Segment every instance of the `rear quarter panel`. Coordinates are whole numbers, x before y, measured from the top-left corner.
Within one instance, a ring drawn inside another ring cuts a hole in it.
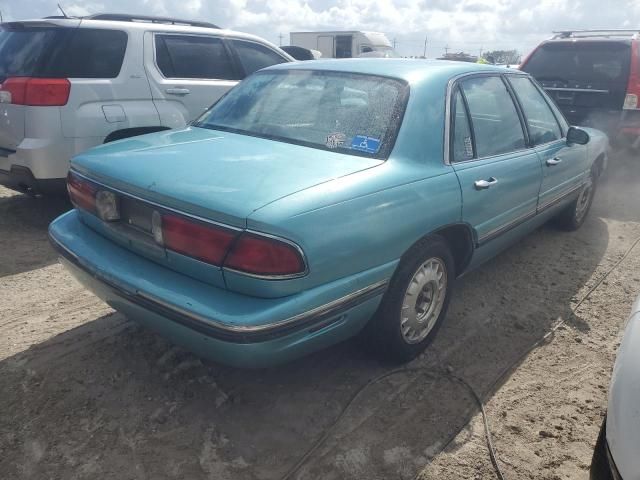
[[[310,271],[304,278],[282,281],[258,281],[228,272],[224,274],[228,287],[233,290],[262,295],[279,296],[306,289],[360,272],[371,270],[370,283],[390,278],[401,256],[419,239],[442,226],[460,221],[461,204],[459,183],[451,167],[441,164],[428,165],[389,160],[381,165],[291,195],[264,207],[249,215],[247,228],[282,236],[295,242],[304,250]]]
[[[114,131],[129,128],[160,125],[159,115],[153,102],[151,92],[143,64],[143,40],[141,31],[128,31],[127,48],[118,77],[110,79],[70,78],[71,88],[68,104],[60,109],[63,135],[72,138],[95,137],[104,138]]]

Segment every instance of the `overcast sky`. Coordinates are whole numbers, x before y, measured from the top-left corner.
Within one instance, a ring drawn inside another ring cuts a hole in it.
[[[224,27],[256,34],[278,44],[289,44],[288,34],[292,31],[319,30],[368,30],[384,32],[391,40],[395,39],[398,52],[403,55],[422,55],[426,36],[428,57],[441,56],[446,46],[452,51],[464,51],[477,55],[480,50],[505,49],[515,48],[525,54],[553,30],[572,28],[640,28],[640,0],[377,0],[241,0],[59,0],[68,15],[82,15],[103,12],[168,15],[184,18],[195,18],[210,21]],[[56,0],[0,0],[0,7],[5,21],[40,17],[57,14]]]

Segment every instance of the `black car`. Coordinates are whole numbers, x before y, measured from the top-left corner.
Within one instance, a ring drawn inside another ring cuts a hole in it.
[[[571,124],[594,127],[606,132],[612,143],[630,143],[636,147],[640,147],[640,28],[636,30],[587,31],[557,31],[552,39],[542,42],[521,64],[520,69],[534,76],[551,97],[555,100]]]
[[[317,59],[316,55],[312,50],[305,48],[297,46],[281,46],[280,48],[290,55],[295,59],[300,61],[313,60]]]

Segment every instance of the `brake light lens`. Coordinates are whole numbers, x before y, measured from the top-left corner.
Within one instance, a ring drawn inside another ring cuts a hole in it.
[[[98,191],[97,185],[77,175],[70,170],[67,177],[67,188],[71,201],[77,208],[81,208],[95,214],[96,213],[96,195]]]
[[[286,241],[254,233],[240,232],[215,225],[206,224],[182,216],[154,211],[152,218],[152,233],[156,242],[171,250],[207,263],[240,272],[267,277],[300,275],[306,271],[306,265],[299,249]]]
[[[217,266],[221,265],[228,250],[237,233],[235,231],[194,222],[183,217],[172,215],[161,215],[161,237],[165,247],[180,253]]]
[[[640,105],[639,101],[640,95],[640,41],[636,40],[632,41],[630,71],[629,80],[625,99],[623,109],[628,110],[633,110],[640,109]]]
[[[285,276],[301,274],[305,272],[305,263],[299,250],[292,245],[283,241],[269,237],[248,233],[243,233],[234,244],[226,259],[224,266],[231,269],[247,273],[265,276]]]
[[[62,106],[67,104],[69,98],[71,85],[68,79],[58,78],[10,77],[5,80],[0,87],[0,101],[4,103],[9,103],[17,105],[34,106]]]

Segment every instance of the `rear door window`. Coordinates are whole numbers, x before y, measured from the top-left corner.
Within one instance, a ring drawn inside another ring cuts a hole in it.
[[[534,145],[538,145],[554,141],[562,138],[562,132],[556,118],[545,99],[529,78],[522,76],[510,76],[509,80],[519,100],[523,110],[531,139]]]
[[[156,48],[156,59],[157,65],[161,72],[166,78],[189,79],[209,79],[238,80],[239,76],[234,67],[231,59],[223,42],[220,38],[211,36],[198,36],[159,34],[155,38]]]
[[[128,38],[126,32],[114,30],[92,29],[79,28],[75,30],[64,48],[57,49],[56,54],[51,56],[45,68],[47,75],[55,77],[84,78],[116,78],[120,72],[126,50]]]
[[[287,62],[285,58],[266,46],[253,42],[237,40],[230,40],[236,51],[246,75],[249,75],[254,72],[261,69],[272,65]]]
[[[473,127],[477,152],[477,156],[481,158],[519,150],[525,148],[525,137],[517,110],[509,92],[501,78],[492,76],[483,76],[468,79],[461,82],[461,87],[466,98]]]

